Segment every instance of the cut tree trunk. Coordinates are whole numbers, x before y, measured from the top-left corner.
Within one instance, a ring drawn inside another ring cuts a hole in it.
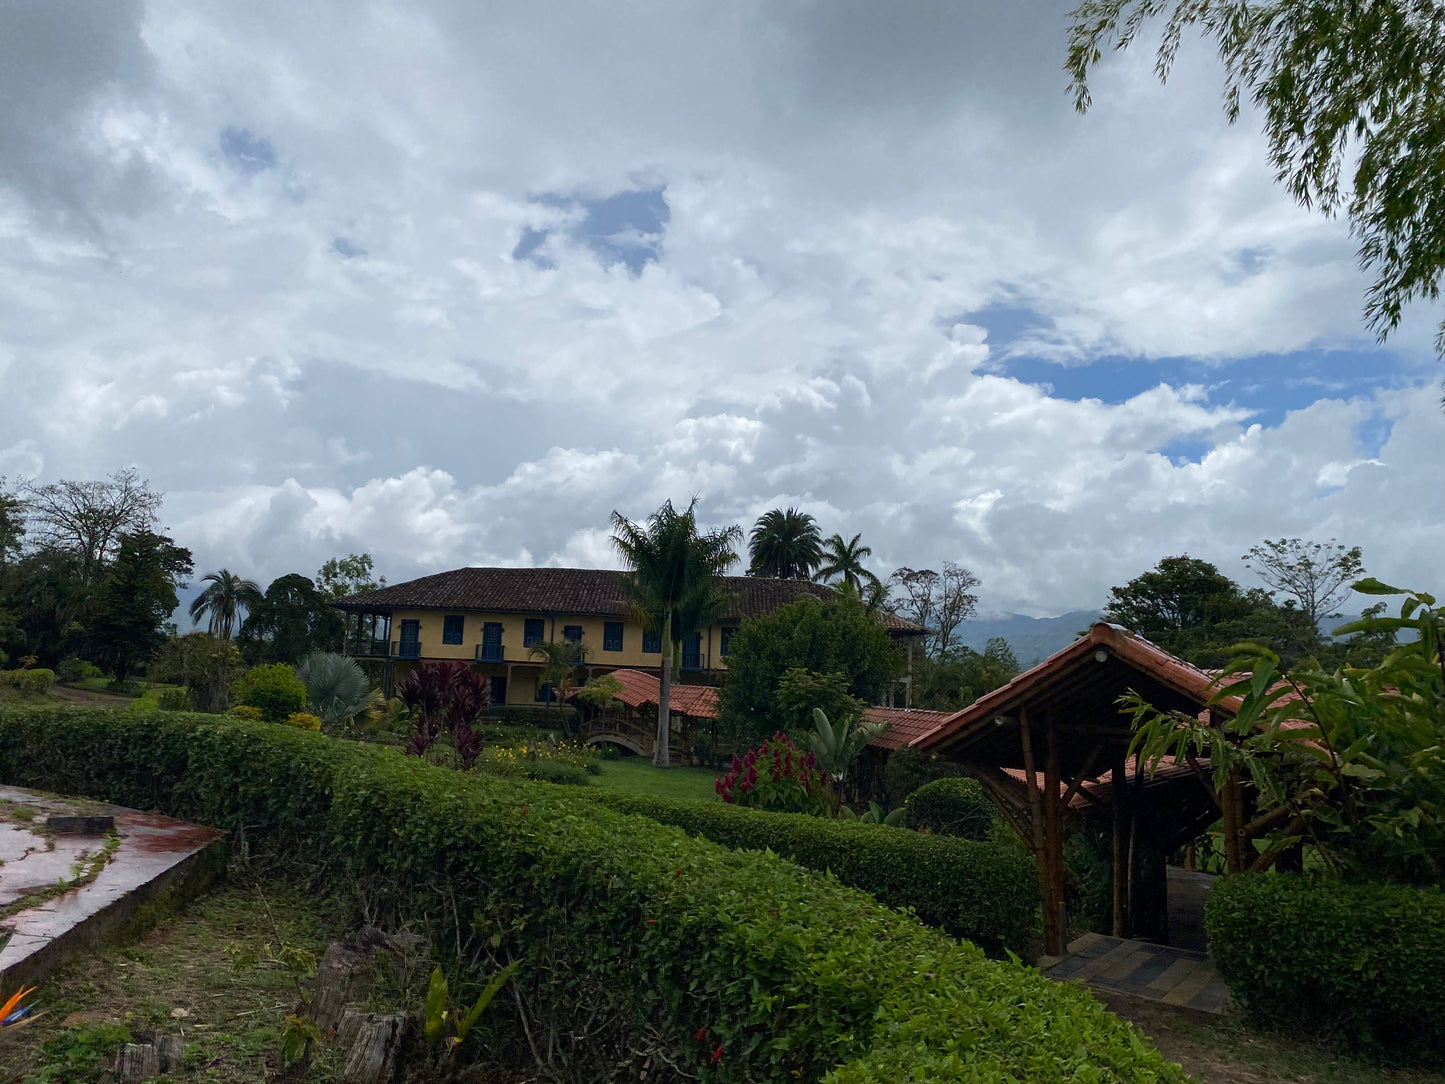
[[[372,978],[372,953],[363,948],[339,942],[332,942],[327,948],[318,964],[315,982],[315,992],[311,1005],[311,1015],[322,1034],[339,1024],[349,1003],[362,1001]]]
[[[341,1077],[342,1084],[385,1084],[395,1073],[397,1056],[407,1031],[408,1017],[406,1013],[371,1014],[360,1020]]]

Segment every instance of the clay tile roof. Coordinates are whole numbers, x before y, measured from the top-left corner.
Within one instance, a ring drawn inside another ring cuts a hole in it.
[[[869,707],[863,712],[865,721],[889,723],[887,729],[870,743],[875,747],[890,751],[901,749],[937,729],[953,713],[916,709]]]
[[[396,609],[425,609],[600,616],[624,616],[629,608],[625,572],[619,570],[546,568],[464,568],[427,576],[339,599],[335,605],[346,610],[387,612]],[[833,588],[807,581],[735,576],[725,577],[726,590],[734,596],[736,604],[724,620],[765,615],[802,597],[829,598]],[[879,610],[880,620],[894,635],[922,635],[923,629],[889,611]]]
[[[650,705],[655,707],[658,701],[660,686],[658,678],[643,671],[632,669],[617,669],[610,674],[622,684],[622,691],[615,697],[630,708],[639,709]],[[700,718],[711,718],[716,716],[717,688],[708,686],[678,684],[671,687],[668,706],[672,712]]]
[[[917,741],[918,747],[938,751],[985,738],[997,717],[1016,710],[1020,704],[1055,695],[1062,678],[1071,673],[1087,675],[1091,658],[1116,658],[1183,701],[1198,705],[1207,704],[1218,690],[1216,676],[1173,655],[1162,648],[1120,626],[1098,622],[1089,632],[1047,659],[948,718],[943,724]],[[1232,715],[1238,710],[1238,699],[1227,699],[1214,706],[1221,714]]]

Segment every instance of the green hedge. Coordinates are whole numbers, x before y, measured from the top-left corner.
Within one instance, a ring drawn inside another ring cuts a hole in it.
[[[575,728],[579,720],[576,708],[569,704],[562,704],[554,707],[522,705],[494,705],[487,708],[481,717],[483,723],[530,726],[552,731],[560,731],[566,728]]]
[[[969,778],[943,778],[925,784],[908,797],[905,804],[907,826],[916,831],[925,831],[976,840],[986,840],[999,819],[998,809],[977,780]]]
[[[9,686],[26,693],[41,694],[48,692],[55,680],[55,674],[52,670],[36,668],[34,669],[8,670],[0,670],[0,686]]]
[[[543,784],[449,772],[387,750],[289,728],[196,714],[0,708],[0,774],[4,781],[149,808],[232,829],[245,825],[251,844],[307,862],[336,889],[363,888],[374,913],[393,921],[405,914],[451,960],[463,937],[467,958],[525,958],[516,986],[533,1030],[556,1021],[554,1058],[569,1058],[568,1075],[584,1080],[616,1074],[628,1051],[652,1051],[703,1081],[960,1082],[1185,1082],[1184,1074],[1079,987],[1051,982],[1021,965],[995,962],[852,889],[771,855],[728,850]],[[498,999],[495,1025],[518,1038],[514,1048],[526,1060],[512,998]],[[591,1032],[571,1041],[581,1019],[592,1019]]]
[[[1214,886],[1206,911],[1207,934],[1221,973],[1244,1008],[1267,1023],[1367,1046],[1388,1046],[1392,1052],[1445,1053],[1445,892],[1392,885],[1354,885],[1313,881],[1303,875],[1240,875],[1224,878]]]
[[[1031,960],[1038,950],[1040,920],[1038,878],[1032,858],[1017,849],[857,822],[748,809],[722,803],[598,792],[594,798],[620,811],[639,814],[733,848],[773,852],[812,870],[829,872],[844,884],[867,892],[891,907],[911,907],[921,920],[1000,955],[1006,949]]]

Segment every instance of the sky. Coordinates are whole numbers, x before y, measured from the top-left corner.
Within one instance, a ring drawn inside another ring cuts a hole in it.
[[[1254,114],[1230,127],[1220,107],[1221,70],[1203,42],[1188,43],[1167,88],[1157,84],[1147,49],[1107,58],[1095,74],[1091,112],[1075,113],[1063,69],[1069,4],[798,2],[539,4],[308,2],[30,2],[0,5],[0,476],[91,479],[132,464],[165,496],[163,525],[195,554],[198,573],[223,567],[261,582],[365,550],[392,582],[464,565],[616,566],[607,519],[697,497],[705,525],[750,524],[766,509],[793,505],[814,515],[824,533],[861,534],[878,573],[955,561],[979,575],[982,611],[1047,615],[1102,605],[1109,591],[1168,555],[1190,553],[1253,585],[1240,556],[1262,539],[1294,536],[1362,545],[1371,574],[1438,592],[1445,486],[1440,485],[1442,367],[1430,346],[1439,312],[1418,306],[1383,347],[1360,324],[1364,288],[1347,224],[1299,209],[1273,180]]]

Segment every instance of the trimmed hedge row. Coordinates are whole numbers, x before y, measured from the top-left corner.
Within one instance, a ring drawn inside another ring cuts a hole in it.
[[[35,669],[0,670],[0,685],[16,688],[22,692],[34,694],[43,694],[49,691],[55,680],[55,673],[48,669],[33,668]]]
[[[1040,905],[1037,874],[1032,858],[1019,849],[851,821],[825,819],[809,815],[766,812],[720,803],[599,792],[588,795],[618,811],[642,815],[732,848],[773,852],[812,870],[829,872],[844,884],[867,892],[891,907],[912,908],[919,919],[1000,956],[1005,949],[1029,960],[1037,954],[1040,936]]]
[[[1243,1008],[1267,1023],[1366,1046],[1387,1045],[1396,1053],[1445,1053],[1445,894],[1441,890],[1378,884],[1354,885],[1310,880],[1302,875],[1240,874],[1219,880],[1205,909],[1208,937],[1220,971]]]
[[[446,959],[461,937],[485,971],[502,959],[525,958],[515,989],[534,1031],[554,1013],[558,1053],[575,1079],[596,1079],[650,1050],[703,1081],[962,1082],[1184,1083],[1184,1074],[1079,987],[1051,982],[1021,965],[996,962],[829,878],[819,878],[776,856],[729,850],[571,796],[576,792],[536,783],[449,772],[388,750],[274,725],[192,714],[0,708],[0,776],[4,782],[80,794],[246,831],[252,843],[306,862],[337,885],[362,885],[378,914],[403,915],[430,934]],[[498,999],[496,1024],[520,1038],[514,998]],[[572,1039],[579,1019],[612,1021],[607,1030]]]

